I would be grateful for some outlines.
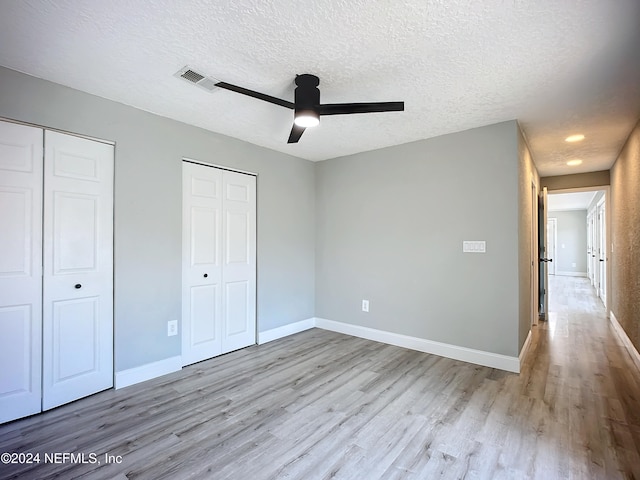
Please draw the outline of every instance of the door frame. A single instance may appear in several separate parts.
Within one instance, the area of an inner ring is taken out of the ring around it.
[[[600,199],[595,207],[595,211],[597,216],[597,227],[596,227],[598,242],[598,258],[596,258],[598,267],[598,297],[602,300],[605,307],[607,306],[607,288],[609,283],[608,274],[608,256],[609,252],[608,243],[608,237],[609,237],[606,226],[608,220],[606,195]],[[604,299],[602,294],[603,290],[601,287],[601,280],[604,280],[605,284],[604,293]],[[604,255],[600,250],[604,244]],[[601,215],[604,215],[604,223],[601,219]],[[602,274],[602,269],[604,269],[604,277]],[[601,259],[604,256],[604,261]]]
[[[531,326],[538,326],[539,318],[539,269],[538,264],[539,260],[538,249],[538,210],[539,186],[532,175],[531,180],[531,189],[530,193],[531,211],[530,264],[530,280],[531,284],[530,293]]]
[[[601,186],[583,187],[552,190],[548,192],[551,194],[593,192],[604,191],[605,215],[605,235],[607,264],[609,263],[609,260],[613,247],[611,240],[611,220],[612,216],[611,205],[611,189],[610,185],[605,185]],[[606,275],[605,296],[606,301],[605,304],[606,317],[610,318],[610,312],[608,307],[609,301],[612,297],[611,272],[611,268],[607,265],[605,274]]]

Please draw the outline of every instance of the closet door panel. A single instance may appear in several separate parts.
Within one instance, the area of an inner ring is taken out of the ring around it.
[[[48,409],[111,387],[113,381],[113,146],[69,135],[47,131],[45,135],[44,215],[43,350],[43,408]]]
[[[183,267],[182,324],[182,355],[183,365],[187,365],[219,355],[221,351],[221,333],[222,299],[221,285],[222,271],[222,228],[221,209],[222,205],[221,186],[222,175],[219,170],[183,161]]]
[[[0,423],[36,413],[41,410],[41,367],[42,253],[42,175],[43,131],[38,128],[4,122],[0,123],[0,269]]]
[[[224,253],[223,276],[224,300],[224,317],[222,337],[223,352],[227,352],[255,344],[256,336],[256,180],[253,176],[232,172],[223,172],[223,187],[224,191],[223,204],[224,218],[223,249]]]

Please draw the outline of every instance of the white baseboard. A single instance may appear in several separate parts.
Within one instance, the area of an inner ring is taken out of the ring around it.
[[[640,373],[640,354],[620,324],[612,311],[610,311],[609,319],[613,327],[621,341],[627,350],[635,365]]]
[[[315,318],[315,327],[379,342],[389,344],[466,362],[517,373],[520,371],[520,362],[518,357],[514,357],[428,340],[380,330],[319,318]]]
[[[532,333],[531,329],[530,329],[524,343],[519,355],[519,361],[520,369],[521,369],[525,358],[528,353],[531,343]]]
[[[173,357],[115,373],[115,389],[119,389],[164,375],[178,371],[182,369],[182,356]]]
[[[315,318],[311,318],[289,324],[262,332],[258,332],[258,343],[259,345],[281,338],[310,329],[315,327]]]
[[[588,277],[588,276],[587,272],[569,272],[559,271],[555,273],[555,275],[560,276],[565,276],[584,277]]]

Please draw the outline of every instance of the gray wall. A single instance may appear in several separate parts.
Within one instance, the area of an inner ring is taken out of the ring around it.
[[[511,356],[518,356],[519,305],[518,288],[518,142],[516,121],[499,124],[322,162],[317,165],[316,316],[328,319]],[[487,254],[462,253],[462,240],[487,240]],[[370,313],[361,312],[361,299],[370,300]]]
[[[562,275],[563,273],[574,274],[584,274],[586,277],[587,269],[587,227],[586,222],[587,214],[587,210],[573,210],[569,211],[550,211],[547,218],[556,218],[557,222],[557,233],[556,252],[554,260],[557,275]]]
[[[314,316],[315,191],[313,163],[259,147],[6,69],[0,67],[0,117],[8,118],[104,139],[116,142],[115,175],[115,347],[116,372],[181,354],[180,337],[166,337],[166,321],[181,318],[181,158],[186,157],[258,173],[258,328],[263,331]]]
[[[609,307],[638,351],[640,351],[640,190],[640,124],[637,124],[627,141],[620,155],[611,170],[611,219],[612,233],[609,263],[611,270],[611,284],[609,299]]]
[[[547,187],[549,191],[575,188],[596,187],[605,186],[610,184],[610,172],[608,171],[601,171],[584,173],[567,175],[560,176],[544,177],[541,178],[541,187]]]

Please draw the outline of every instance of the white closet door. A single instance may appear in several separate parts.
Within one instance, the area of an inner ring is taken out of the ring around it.
[[[223,175],[223,209],[224,215],[223,238],[223,247],[224,257],[222,282],[224,295],[223,312],[222,351],[224,353],[255,344],[256,336],[256,188],[255,177],[249,175],[225,171]]]
[[[188,365],[221,354],[221,339],[222,295],[221,287],[222,275],[222,174],[220,170],[183,161],[183,270],[182,321],[182,353],[183,365]]]
[[[187,365],[254,344],[256,337],[256,190],[255,177],[183,161],[183,257],[182,352],[183,364]]]
[[[113,190],[113,146],[55,132],[45,131],[43,290],[43,409],[48,409],[111,387],[113,383]]]
[[[42,267],[42,153],[43,129],[26,126],[0,122],[0,355],[0,423],[36,413],[41,410],[41,359]]]

